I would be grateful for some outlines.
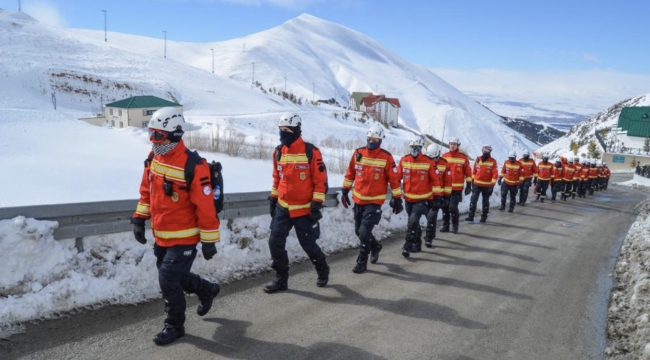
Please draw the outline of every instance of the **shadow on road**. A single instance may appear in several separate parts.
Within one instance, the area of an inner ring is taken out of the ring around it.
[[[449,260],[440,260],[417,257],[417,255],[411,254],[410,260],[412,259],[418,262],[429,262],[449,265],[466,266],[479,267],[491,269],[497,269],[509,271],[516,273],[537,276],[545,276],[545,275],[527,270],[509,266],[500,264],[477,260],[467,259],[446,254],[424,251],[421,254],[431,254],[446,258]]]
[[[320,301],[337,304],[358,305],[371,307],[398,315],[419,319],[423,319],[440,322],[450,325],[470,329],[487,329],[487,325],[460,316],[457,311],[449,307],[433,303],[411,299],[388,300],[386,299],[368,298],[350,289],[346,285],[335,284],[327,287],[334,289],[339,292],[342,296],[327,296],[320,294],[299,290],[290,290],[287,292]]]
[[[556,250],[556,248],[543,245],[516,240],[512,240],[501,238],[486,236],[485,235],[471,234],[470,237],[498,242],[532,247],[541,248],[549,250]],[[498,227],[500,225],[494,225]]]
[[[444,242],[455,245],[459,245],[457,247],[435,246],[438,248],[443,249],[447,249],[472,252],[480,252],[513,257],[521,260],[538,263],[539,261],[532,257],[525,255],[517,254],[505,251],[474,246],[463,243],[442,239],[437,239],[433,240],[439,242]],[[473,236],[472,234],[467,236]]]
[[[448,286],[472,290],[475,291],[491,293],[519,299],[532,300],[531,296],[516,293],[490,286],[463,281],[450,278],[435,276],[431,275],[414,273],[404,270],[401,266],[393,264],[380,263],[376,265],[384,265],[390,273],[371,270],[367,270],[367,272],[389,277],[404,281],[427,283],[444,286]]]
[[[256,359],[372,359],[384,359],[384,358],[361,349],[337,343],[320,342],[304,347],[294,344],[265,341],[252,338],[246,336],[246,331],[252,324],[251,322],[220,318],[206,318],[205,321],[219,324],[213,336],[212,340],[188,334],[178,342],[193,345],[200,349],[226,358],[251,360]]]

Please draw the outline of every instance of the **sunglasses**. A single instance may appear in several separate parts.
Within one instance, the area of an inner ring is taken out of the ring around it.
[[[157,143],[165,141],[167,138],[167,133],[166,131],[150,128],[148,129],[150,141]]]

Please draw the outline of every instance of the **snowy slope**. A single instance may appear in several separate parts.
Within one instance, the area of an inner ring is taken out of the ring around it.
[[[623,107],[644,106],[650,106],[650,93],[622,101],[610,107],[606,110],[572,127],[566,135],[540,148],[537,153],[547,152],[552,157],[563,155],[574,155],[570,150],[571,141],[588,144],[590,140],[595,139],[595,131],[601,129],[614,127],[618,122],[618,118]],[[578,151],[578,154],[587,153],[587,145],[583,145]]]

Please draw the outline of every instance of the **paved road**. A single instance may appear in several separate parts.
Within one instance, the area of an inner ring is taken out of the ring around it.
[[[315,273],[309,263],[292,267],[289,292],[272,295],[263,294],[262,286],[271,279],[271,274],[226,285],[212,311],[204,319],[189,313],[186,336],[174,344],[164,347],[155,346],[150,339],[160,329],[163,318],[161,301],[133,306],[115,306],[28,326],[26,332],[0,342],[0,359],[340,359],[554,359],[602,359],[605,346],[605,317],[611,282],[610,277],[620,245],[635,217],[633,206],[648,196],[644,193],[612,186],[608,191],[583,200],[529,205],[515,208],[515,214],[493,211],[486,224],[461,224],[460,234],[440,234],[433,249],[427,249],[407,260],[400,255],[401,239],[385,241],[379,262],[365,274],[357,275],[350,272],[357,253],[351,250],[329,256],[332,271],[330,285],[325,288],[315,287]],[[197,298],[192,297],[188,303],[193,313]]]

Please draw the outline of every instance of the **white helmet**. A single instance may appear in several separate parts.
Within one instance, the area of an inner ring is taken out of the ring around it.
[[[511,158],[516,158],[516,152],[513,150],[512,150],[508,153],[508,157]]]
[[[555,163],[560,163],[561,165],[561,159],[560,158],[556,158],[552,161]]]
[[[368,129],[367,136],[368,137],[382,139],[386,138],[385,137],[384,129],[381,126],[377,125],[373,125]]]
[[[441,149],[439,145],[434,143],[432,144],[430,144],[427,148],[427,155],[430,157],[434,158],[439,157],[441,153]]]
[[[597,168],[598,167],[602,167],[602,164],[600,160],[596,161]]]
[[[448,142],[449,144],[453,143],[457,143],[455,144],[460,145],[460,141],[459,138],[455,137],[451,138]]]
[[[415,146],[423,147],[424,145],[424,139],[423,141],[422,137],[415,137],[415,138],[410,140],[409,143],[409,145],[410,147]]]
[[[484,146],[483,144],[482,151],[486,151],[487,150],[489,152],[493,151],[492,150],[492,149],[491,145],[485,144]]]
[[[282,116],[281,116],[278,122],[278,127],[284,126],[287,127],[293,127],[300,126],[301,124],[301,119],[299,115],[297,114],[286,114]]]
[[[603,166],[607,166],[607,163],[605,162],[602,163]]]
[[[548,160],[549,159],[549,155],[547,153],[543,153],[542,155],[542,159],[544,160]]]
[[[181,130],[186,123],[183,116],[181,111],[174,107],[166,107],[159,109],[153,113],[150,120],[149,119],[148,127],[154,129],[170,132],[177,130]]]
[[[568,164],[569,163],[573,163],[574,162],[574,158],[573,156],[569,156],[567,159]]]
[[[529,150],[524,150],[522,154],[522,156],[527,157],[525,156],[530,156]]]

